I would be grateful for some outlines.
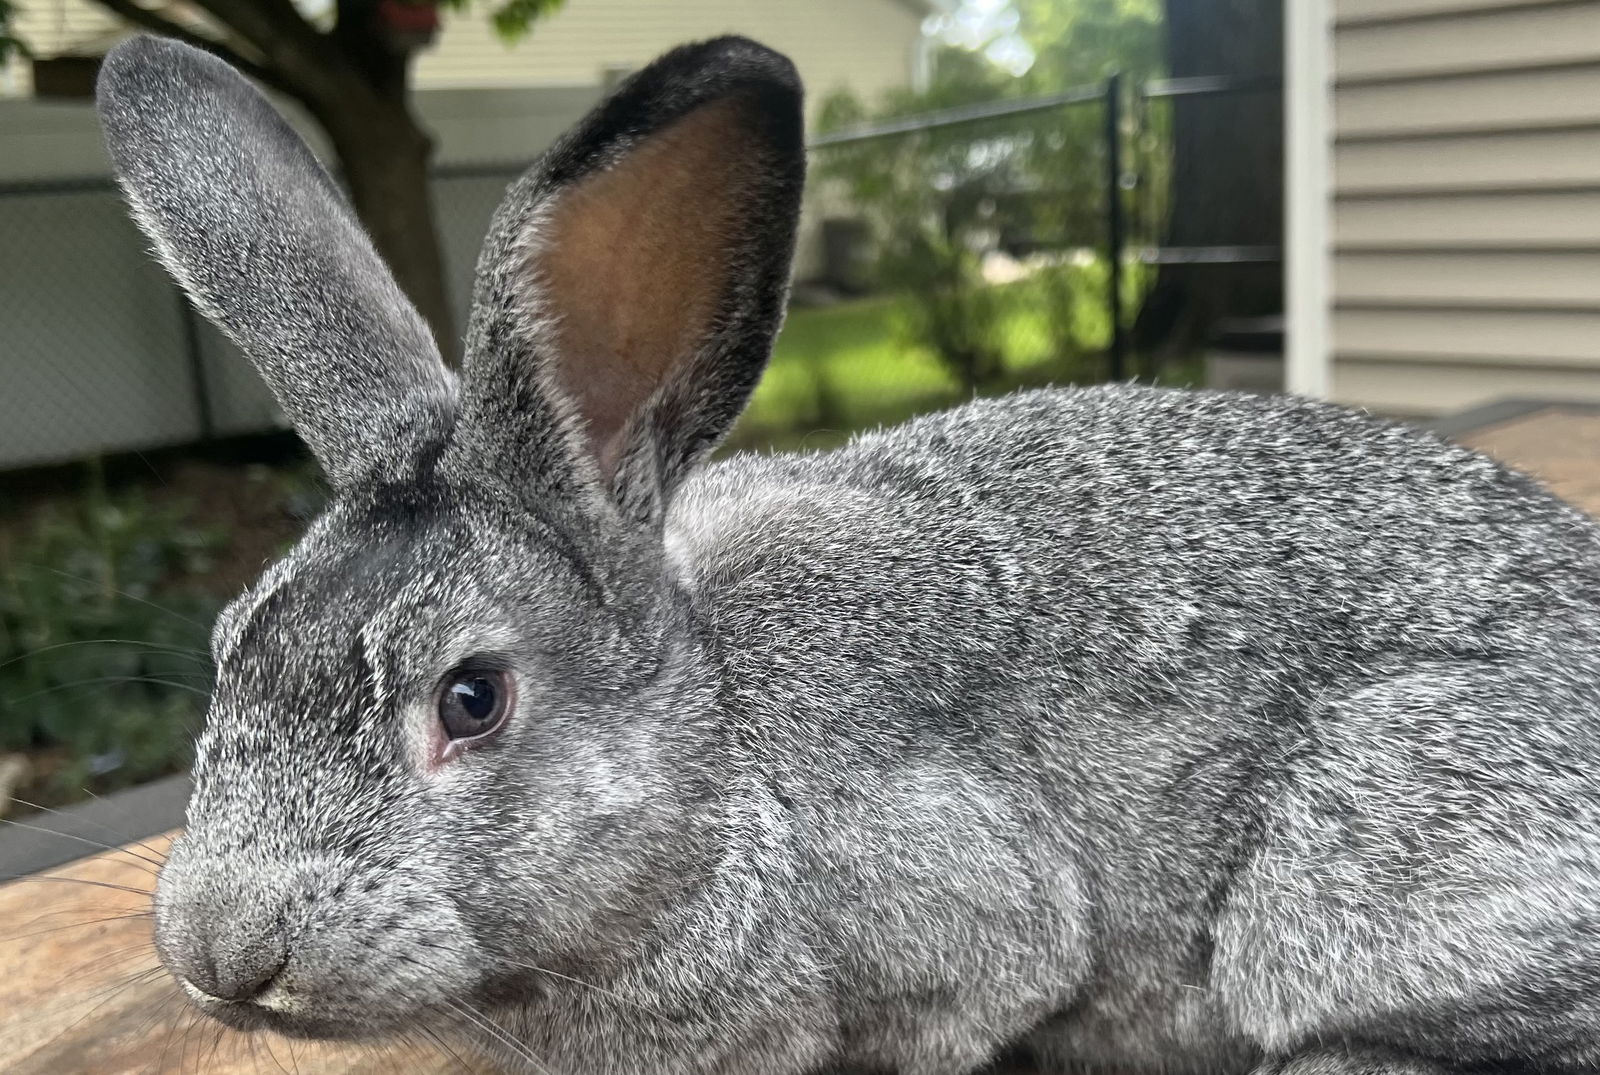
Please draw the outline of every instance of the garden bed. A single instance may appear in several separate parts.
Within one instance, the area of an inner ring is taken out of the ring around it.
[[[10,777],[4,790],[19,800],[51,806],[177,772],[185,767],[209,682],[208,637],[214,613],[292,540],[321,501],[320,480],[298,452],[269,445],[255,452],[167,452],[126,460],[10,476],[0,489],[0,754]]]

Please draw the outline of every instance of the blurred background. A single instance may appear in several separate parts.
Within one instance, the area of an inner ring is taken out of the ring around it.
[[[90,100],[99,57],[135,28],[172,35],[219,52],[267,86],[347,187],[367,229],[452,356],[465,322],[472,265],[492,208],[527,162],[628,72],[681,41],[736,30],[790,54],[807,80],[812,169],[789,316],[769,371],[730,449],[825,449],[859,430],[1017,386],[1121,380],[1319,394],[1420,422],[1483,408],[1521,420],[1517,452],[1557,451],[1575,481],[1600,469],[1600,442],[1575,401],[1600,401],[1600,0],[0,0],[0,797],[53,805],[181,771],[208,689],[207,635],[213,612],[297,534],[325,491],[251,369],[188,305],[148,254],[112,186]]]

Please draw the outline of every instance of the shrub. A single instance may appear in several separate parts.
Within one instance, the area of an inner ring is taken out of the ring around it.
[[[174,771],[188,762],[190,736],[202,713],[209,680],[208,633],[219,602],[191,585],[220,544],[219,534],[196,526],[184,504],[156,505],[140,489],[108,494],[97,468],[92,469],[84,496],[47,505],[10,543],[0,561],[0,749],[38,752],[53,763],[43,788],[50,797],[61,797],[84,785],[103,791]]]

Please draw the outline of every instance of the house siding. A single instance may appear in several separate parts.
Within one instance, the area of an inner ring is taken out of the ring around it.
[[[120,36],[124,24],[106,9],[85,0],[34,0],[19,5],[13,16],[13,27],[15,34],[41,56],[48,56],[90,49]]]
[[[564,7],[537,22],[532,32],[514,45],[501,40],[480,8],[448,14],[436,45],[417,56],[415,79],[418,90],[505,87],[598,86],[621,70],[637,67],[677,44],[732,32],[747,35],[791,55],[805,80],[813,107],[831,91],[846,87],[870,99],[914,82],[921,65],[920,27],[928,8],[914,0],[809,0],[804,5],[781,0],[568,0]],[[122,34],[122,23],[89,0],[34,1],[20,6],[15,30],[41,55],[96,50]],[[29,93],[26,64],[18,63],[0,86],[0,93]]]
[[[1344,402],[1415,414],[1439,413],[1509,396],[1600,399],[1600,0],[1335,0],[1334,83],[1332,318],[1333,395]]]
[[[470,12],[449,17],[438,46],[418,59],[418,86],[597,84],[615,67],[638,67],[674,45],[732,32],[747,35],[788,54],[802,73],[813,107],[831,91],[845,86],[869,99],[912,82],[917,66],[922,18],[916,5],[889,0],[810,0],[802,5],[786,0],[677,0],[671,4],[635,0],[569,0],[564,7],[539,22],[527,38],[511,47],[497,37],[487,20]]]

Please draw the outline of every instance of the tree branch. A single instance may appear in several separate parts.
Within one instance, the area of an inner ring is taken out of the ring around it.
[[[263,65],[276,73],[292,94],[310,107],[335,102],[342,97],[363,92],[364,88],[359,78],[354,77],[340,51],[286,0],[192,0],[196,5],[220,23],[236,32],[261,53]]]
[[[94,0],[101,6],[129,22],[161,35],[171,37],[216,55],[271,88],[292,96],[299,96],[296,88],[275,71],[244,55],[225,42],[199,34],[130,0]]]
[[[335,23],[328,36],[342,52],[367,84],[380,96],[395,100],[403,100],[407,92],[407,79],[410,60],[408,55],[391,47],[378,26],[377,4],[370,0],[335,0]]]

